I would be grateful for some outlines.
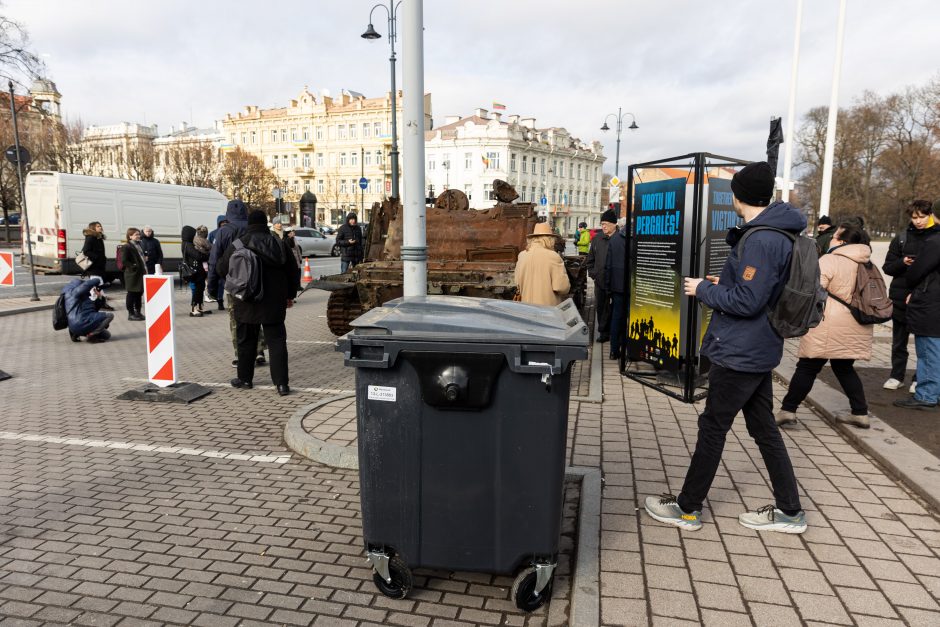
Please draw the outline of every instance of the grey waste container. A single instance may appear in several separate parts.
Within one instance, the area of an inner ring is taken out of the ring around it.
[[[491,299],[439,296],[427,296],[406,300],[398,299],[369,311],[352,323],[353,330],[339,340],[336,348],[344,353],[346,365],[356,368],[356,384],[360,486],[364,541],[378,589],[389,597],[403,598],[412,586],[411,568],[420,567],[518,574],[512,593],[517,606],[530,612],[550,597],[561,523],[571,362],[587,357],[588,330],[571,300],[553,308]]]

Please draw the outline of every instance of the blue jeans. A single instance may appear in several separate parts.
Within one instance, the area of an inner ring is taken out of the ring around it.
[[[348,269],[358,264],[354,261],[349,261],[341,260],[341,273],[346,273]]]
[[[917,385],[915,399],[936,405],[940,400],[940,337],[932,337],[915,335],[915,349],[917,357]]]

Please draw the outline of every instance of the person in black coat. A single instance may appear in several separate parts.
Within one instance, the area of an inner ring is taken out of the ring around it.
[[[624,306],[625,291],[627,283],[626,274],[626,233],[624,228],[617,229],[610,237],[605,262],[605,267],[602,279],[604,288],[610,299],[610,331],[609,359],[619,359],[626,341],[626,322]]]
[[[182,228],[181,235],[182,266],[183,278],[189,282],[192,295],[190,317],[202,317],[204,314],[202,306],[206,283],[206,272],[203,264],[208,262],[209,254],[196,247],[194,241],[196,234],[196,228],[187,225]]]
[[[256,210],[249,213],[246,233],[240,238],[244,246],[256,254],[260,260],[263,294],[259,302],[249,302],[233,299],[233,313],[236,324],[237,346],[237,377],[230,382],[233,387],[250,389],[253,385],[256,351],[259,334],[263,328],[269,350],[271,376],[279,395],[289,395],[288,356],[286,344],[286,310],[292,306],[299,282],[299,270],[293,255],[282,240],[271,234],[267,227],[267,215],[262,211]],[[227,248],[215,267],[220,276],[227,276],[229,268],[229,261],[235,249],[234,243]]]
[[[106,259],[103,228],[100,222],[91,222],[83,232],[85,239],[81,252],[85,254],[92,262],[90,266],[83,271],[83,276],[98,276],[107,281],[106,272]]]
[[[362,230],[357,221],[357,215],[351,212],[346,215],[346,221],[337,232],[336,243],[341,247],[341,272],[344,273],[350,268],[362,262],[364,254]]]
[[[144,283],[143,278],[146,273],[146,268],[143,251],[140,244],[141,234],[139,229],[132,227],[126,230],[126,243],[121,250],[123,271],[123,281],[126,291],[126,308],[128,312],[128,321],[144,321],[145,319],[141,312]]]
[[[144,252],[147,274],[155,274],[155,265],[163,265],[163,254],[160,242],[154,235],[152,227],[145,225],[142,232],[141,247]]]
[[[612,209],[608,209],[602,215],[600,220],[601,230],[591,241],[585,260],[589,276],[594,280],[595,309],[597,317],[596,338],[598,342],[603,343],[608,341],[610,332],[610,295],[605,288],[605,280],[606,260],[611,236],[616,232],[617,215]]]
[[[925,200],[914,200],[906,210],[911,219],[909,225],[892,239],[882,269],[888,275],[892,277],[889,289],[889,296],[893,302],[891,370],[890,377],[882,386],[886,389],[898,389],[903,386],[909,357],[908,344],[910,333],[906,320],[907,305],[906,301],[913,288],[907,277],[908,270],[914,262],[927,240],[940,233],[940,226],[929,202]]]

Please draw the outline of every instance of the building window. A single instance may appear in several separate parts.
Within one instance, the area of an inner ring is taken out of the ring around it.
[[[292,141],[297,141],[298,137],[297,131],[296,127],[292,127],[290,130],[291,138]]]
[[[472,153],[470,152],[466,152],[465,155],[465,163],[464,167],[467,171],[472,169]]]
[[[345,179],[341,179],[340,182],[340,193],[343,194],[347,194],[348,192],[348,188],[347,183]]]
[[[552,188],[551,197],[551,203],[556,205],[557,201],[557,188]]]
[[[323,194],[325,190],[324,184],[324,180],[322,179],[318,179],[317,182],[317,193]]]
[[[322,140],[323,138],[323,127],[321,126],[317,126],[315,130],[315,136],[317,140]]]
[[[577,169],[577,176],[578,180],[581,180],[582,178],[582,164],[578,164]]]
[[[341,153],[340,154],[340,160],[339,165],[342,167],[347,165],[347,153],[343,152]]]
[[[271,167],[274,169],[278,169],[279,165],[278,155],[273,155],[271,161]]]
[[[487,169],[500,169],[500,152],[487,152],[487,156],[485,162]]]
[[[484,183],[484,200],[494,200],[495,198],[491,183]]]
[[[316,158],[316,164],[318,168],[320,168],[324,167],[324,155],[321,151],[321,153],[317,153]]]
[[[375,122],[373,125],[373,133],[374,137],[381,137],[382,133],[382,122]]]
[[[350,165],[353,166],[358,166],[358,162],[359,154],[355,152],[351,152],[353,153],[350,153]]]
[[[256,145],[257,141],[257,135],[256,131],[251,131],[250,133],[251,139],[251,143]]]
[[[299,163],[298,155],[297,154],[293,154],[291,158],[291,163],[294,168],[298,167]]]
[[[527,173],[528,171],[528,157],[524,154],[521,161],[522,165],[522,173]]]
[[[310,131],[309,127],[303,127],[303,134],[302,136],[304,141],[309,141],[310,137]]]
[[[278,135],[277,130],[272,130],[271,133],[270,138],[272,143],[277,143],[277,139]]]
[[[432,156],[428,158],[427,168],[430,172],[436,169],[436,158]]]
[[[546,173],[546,159],[541,157],[540,162],[540,172],[543,177]]]
[[[311,188],[311,181],[309,180],[305,180],[304,183],[304,190],[305,192],[309,192]]]
[[[466,196],[470,199],[472,198],[472,184],[465,184],[464,187],[464,192]]]
[[[376,150],[375,153],[375,157],[376,165],[380,165],[384,164],[384,155],[382,151],[380,150]]]
[[[358,132],[357,130],[358,128],[356,124],[349,124],[349,138],[352,139],[357,139]]]
[[[241,143],[243,144],[247,144],[247,133],[243,132],[242,131],[241,138]]]
[[[517,157],[516,153],[511,153],[510,156],[510,170],[511,172],[515,172],[517,167]]]
[[[287,129],[281,129],[280,134],[281,132],[281,142],[286,144],[287,140]]]
[[[362,126],[362,136],[365,140],[365,138],[369,138],[371,135],[371,127],[369,123],[363,123]]]
[[[538,202],[539,199],[536,196],[536,191],[535,186],[531,186],[530,189],[531,198],[532,198],[531,202]]]
[[[346,124],[342,124],[337,126],[337,138],[341,140],[347,138],[346,131]]]
[[[372,152],[368,151],[364,153],[364,166],[371,166],[372,164]]]
[[[307,153],[303,155],[303,167],[307,169],[311,168],[311,162],[310,155],[311,154]]]

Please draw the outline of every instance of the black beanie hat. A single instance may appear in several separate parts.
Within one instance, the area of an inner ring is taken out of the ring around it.
[[[268,220],[267,221],[267,216],[264,211],[255,209],[248,214],[247,223],[250,225],[266,225]]]
[[[827,215],[822,215],[818,220],[818,224],[821,225],[832,225],[832,219]]]
[[[602,222],[606,222],[616,224],[618,219],[615,211],[611,209],[608,209],[602,213],[600,220]]]
[[[749,164],[743,168],[733,176],[730,186],[735,197],[744,203],[753,206],[767,206],[774,195],[775,176],[768,163],[762,161]]]

